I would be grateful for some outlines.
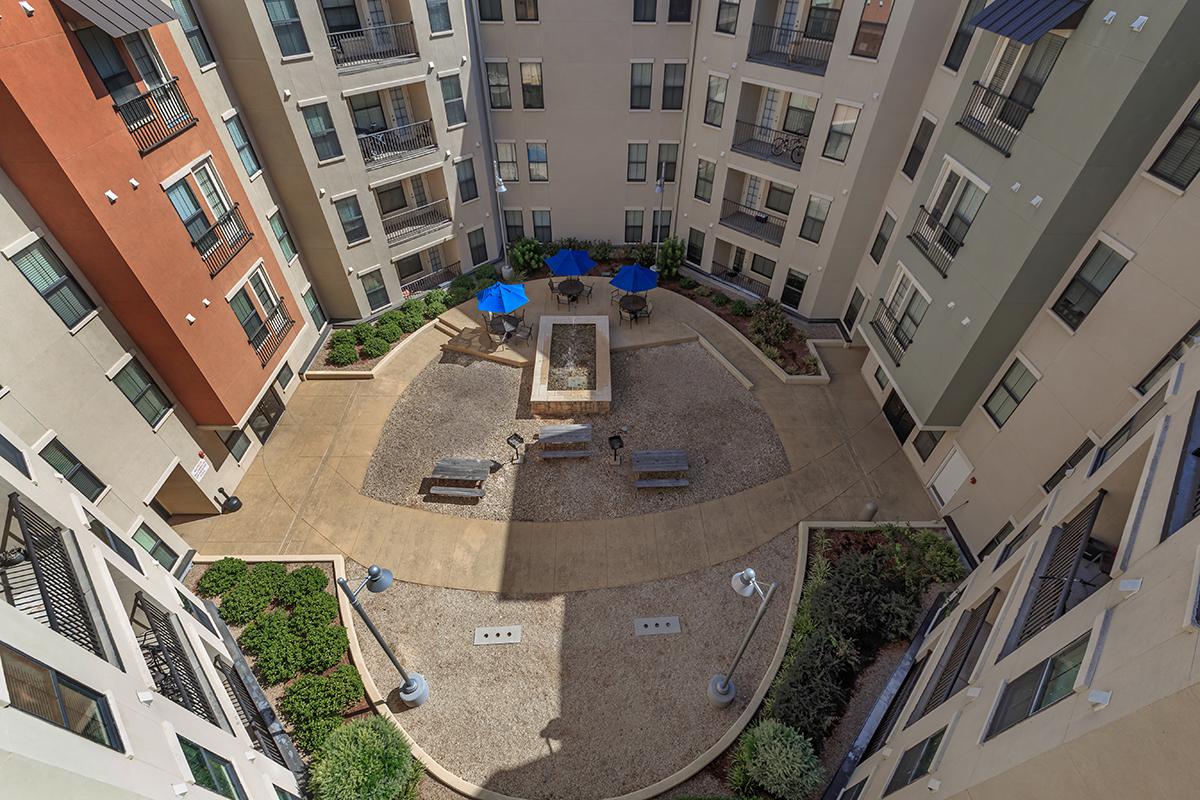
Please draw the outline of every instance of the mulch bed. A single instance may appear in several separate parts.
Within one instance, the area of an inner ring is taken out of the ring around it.
[[[368,372],[381,362],[391,351],[412,334],[405,334],[401,339],[392,344],[387,354],[376,358],[362,359],[361,354],[361,346],[355,346],[360,352],[360,360],[348,365],[336,365],[328,362],[328,358],[331,348],[331,336],[326,337],[317,356],[313,361],[312,369],[321,370],[356,372]]]

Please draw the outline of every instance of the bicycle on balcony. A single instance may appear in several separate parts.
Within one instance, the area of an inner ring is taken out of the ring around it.
[[[802,163],[806,145],[806,137],[784,133],[781,133],[773,140],[771,154],[778,157],[788,153],[792,162],[796,164]]]

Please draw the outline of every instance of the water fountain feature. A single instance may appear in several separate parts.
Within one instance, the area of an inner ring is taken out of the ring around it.
[[[611,372],[609,352],[609,320],[607,316],[543,316],[540,321],[534,365],[534,378],[531,396],[531,412],[537,416],[560,417],[607,412],[611,403]]]

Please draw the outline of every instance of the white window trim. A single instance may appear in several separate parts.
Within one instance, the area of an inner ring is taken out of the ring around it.
[[[160,182],[160,186],[164,192],[169,188],[188,176],[193,173],[195,167],[203,162],[212,158],[213,154],[211,150],[197,157],[194,158],[185,165]]]
[[[324,95],[315,97],[300,99],[296,101],[295,105],[298,110],[301,110],[308,107],[321,104],[328,104],[328,96]]]
[[[362,94],[418,84],[424,84],[425,80],[424,76],[419,77],[395,79],[373,84],[359,86],[349,89],[343,90],[339,95],[345,99]],[[301,101],[307,104],[311,104],[310,101]]]
[[[333,195],[330,195],[328,201],[330,205],[334,205],[340,201],[358,195],[358,190],[350,190]]]
[[[239,279],[233,287],[225,294],[224,299],[228,303],[237,292],[248,282],[251,275],[258,269],[264,267],[266,261],[262,258],[258,258]],[[270,280],[268,275],[267,280],[269,285]]]

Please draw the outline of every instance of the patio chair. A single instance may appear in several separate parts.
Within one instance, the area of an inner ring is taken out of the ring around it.
[[[555,291],[554,296],[558,305],[566,305],[569,307],[574,302],[571,297],[560,292]]]
[[[618,324],[620,328],[621,320],[629,320],[631,327],[634,323],[634,317],[636,312],[631,312],[620,306],[618,306]]]
[[[548,287],[551,294],[557,296],[559,295],[559,290],[552,277],[548,279]]]
[[[534,329],[533,325],[522,322],[512,334],[512,338],[517,339],[522,339],[527,341],[531,340]]]
[[[583,292],[581,296],[586,302],[590,303],[590,298],[592,294],[594,287],[590,284],[584,282],[584,288]]]
[[[639,318],[644,318],[648,320],[653,311],[653,304],[647,300],[647,304],[645,308],[635,312],[635,316]]]
[[[623,290],[617,289],[612,289],[610,296],[610,303],[614,304],[618,304],[621,298],[624,294]]]

